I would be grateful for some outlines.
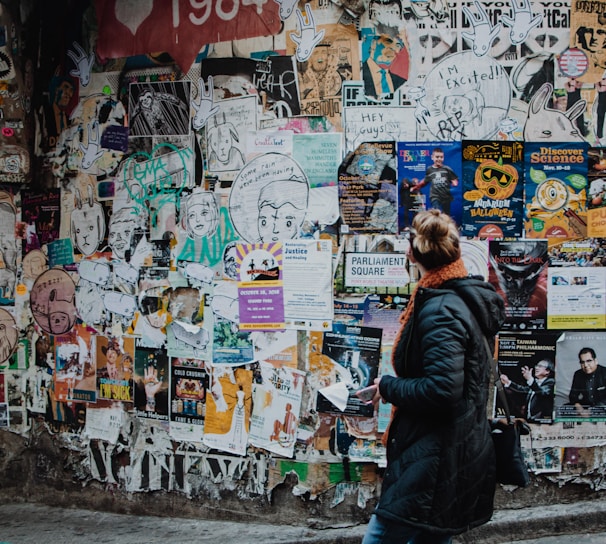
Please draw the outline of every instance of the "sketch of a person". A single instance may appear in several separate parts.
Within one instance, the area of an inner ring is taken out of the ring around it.
[[[48,259],[42,250],[32,250],[23,257],[22,264],[22,268],[25,279],[34,280],[48,268]]]
[[[76,313],[74,297],[74,293],[70,293],[68,298],[58,298],[62,295],[55,289],[51,289],[48,304],[48,330],[53,334],[63,334],[69,331],[76,321]]]
[[[76,188],[75,199],[75,207],[71,214],[71,229],[72,239],[77,249],[85,256],[91,256],[97,249],[102,241],[105,234],[105,217],[102,205],[94,200],[93,195],[93,188],[90,184],[88,187],[88,199],[83,201],[78,190]]]
[[[323,99],[327,97],[338,95],[340,93],[342,80],[334,65],[335,60],[331,54],[330,44],[320,42],[314,49],[309,60],[301,64],[300,73],[301,98],[306,99],[318,98]]]
[[[460,127],[459,131],[462,137],[471,134],[465,130],[469,127],[480,127],[482,124],[482,116],[485,105],[484,98],[478,91],[471,91],[461,95],[453,94],[449,94],[444,97],[442,105],[442,110],[447,118],[456,120],[456,124]]]
[[[130,207],[118,209],[111,217],[109,224],[108,244],[116,258],[122,260],[126,260],[127,254],[131,248],[134,233],[138,229],[143,227],[144,218],[135,208]]]
[[[130,126],[131,135],[184,135],[189,133],[189,109],[177,95],[158,91],[151,87],[143,88],[139,95],[135,108],[131,115]]]
[[[187,235],[179,258],[197,262],[202,262],[203,255],[213,243],[218,243],[216,235],[219,227],[220,213],[218,202],[214,193],[207,191],[194,192],[182,198],[181,205],[181,219],[180,224],[182,229]]]
[[[219,212],[217,200],[215,194],[211,192],[194,192],[183,201],[183,208],[181,213],[183,230],[186,230],[188,237],[193,239],[213,236],[216,233],[219,219]]]
[[[373,23],[392,24],[394,20],[402,20],[402,7],[401,0],[370,0],[368,4],[368,12],[369,18]]]
[[[18,334],[16,324],[13,318],[9,312],[3,309],[0,309],[0,363],[4,362],[10,357],[18,341]]]
[[[287,444],[291,444],[294,439],[296,433],[297,417],[292,411],[292,403],[287,403],[285,407],[284,421],[276,420],[274,422],[274,428],[273,433],[270,437],[271,441],[285,442]],[[281,440],[281,433],[284,433],[285,438]]]
[[[99,286],[80,277],[76,288],[75,301],[78,317],[84,322],[90,324],[100,323],[103,318],[105,309]]]
[[[594,67],[606,68],[606,29],[603,25],[595,27],[583,25],[578,28],[576,32],[576,40],[579,47],[587,53]]]
[[[368,58],[363,63],[362,72],[366,95],[376,97],[387,94],[391,94],[406,82],[406,78],[393,72],[392,66],[398,56],[403,53],[407,56],[407,50],[405,44],[398,34],[398,29],[384,25],[377,25],[377,34],[368,37],[370,41]]]
[[[225,247],[223,257],[223,272],[225,277],[232,280],[238,280],[238,269],[237,250],[237,246],[236,242],[229,242]]]
[[[247,433],[247,429],[245,427],[245,422],[246,408],[244,403],[245,399],[245,393],[241,385],[240,388],[236,393],[237,402],[233,410],[232,420],[229,435],[229,447],[233,450],[239,450],[245,447],[245,441]]]
[[[2,266],[0,269],[0,297],[7,299],[11,299],[14,295],[17,273],[17,249],[15,237],[16,215],[16,209],[12,201],[12,197],[6,192],[0,191],[0,259]]]
[[[300,229],[303,223],[307,210],[309,191],[308,184],[304,181],[292,180],[276,180],[267,184],[259,193],[258,206],[259,213],[258,220],[259,240],[264,242],[293,239],[298,237]]]

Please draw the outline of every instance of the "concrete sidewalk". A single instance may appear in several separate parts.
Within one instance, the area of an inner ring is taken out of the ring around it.
[[[278,544],[360,544],[366,525],[325,529],[315,529],[285,525],[251,524],[232,522],[115,514],[78,509],[66,509],[31,503],[13,503],[0,506],[0,543],[19,544],[80,544],[85,541],[100,544],[166,544],[170,542],[182,544],[228,543],[237,544],[254,544],[270,542]],[[456,538],[455,543],[489,544],[522,541],[531,537],[525,543],[606,542],[589,537],[583,538],[584,533],[606,531],[606,500],[497,512],[491,522]],[[538,538],[562,534],[578,535],[567,540]]]

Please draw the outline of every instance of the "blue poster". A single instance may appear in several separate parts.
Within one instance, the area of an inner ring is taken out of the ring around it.
[[[434,208],[439,209],[453,217],[457,224],[461,224],[462,203],[461,170],[461,142],[398,142],[397,146],[398,168],[399,226],[401,231],[409,227],[415,214],[419,211]]]

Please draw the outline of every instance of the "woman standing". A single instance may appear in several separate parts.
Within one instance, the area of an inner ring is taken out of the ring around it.
[[[384,435],[388,462],[383,481],[380,499],[362,544],[449,544],[454,536],[491,519],[495,486],[495,461],[487,414],[488,386],[492,370],[482,337],[493,337],[504,321],[504,303],[492,286],[481,279],[469,276],[462,260],[457,227],[449,216],[436,209],[417,213],[414,219],[409,257],[420,270],[421,278],[400,321],[402,325],[394,343],[393,360],[396,376],[383,376],[375,381],[377,388],[373,400],[375,404],[381,399],[394,405],[390,427]]]

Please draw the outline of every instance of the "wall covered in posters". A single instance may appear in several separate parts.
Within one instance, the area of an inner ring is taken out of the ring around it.
[[[508,317],[499,344],[502,381],[518,416],[530,419],[537,440],[527,446],[528,465],[561,481],[582,481],[601,491],[605,467],[568,462],[567,447],[603,448],[606,440],[586,441],[586,435],[604,435],[606,397],[589,387],[592,372],[605,373],[606,227],[606,59],[602,14],[586,11],[591,3],[512,1],[409,2],[404,0],[233,2],[153,1],[146,3],[92,0],[54,10],[33,3],[0,9],[0,362],[3,390],[0,427],[28,437],[40,421],[72,442],[90,465],[85,477],[135,492],[163,489],[198,497],[208,485],[242,488],[248,496],[269,494],[290,473],[296,473],[299,493],[345,495],[354,487],[362,508],[374,495],[385,453],[380,441],[385,417],[356,402],[355,392],[388,368],[397,322],[420,275],[406,257],[409,225],[416,212],[434,207],[452,215],[461,229],[467,268],[493,283],[506,302]],[[40,23],[45,47],[33,48],[24,29]],[[345,475],[330,472],[349,458],[361,466]],[[546,395],[539,414],[535,392],[537,384]]]

